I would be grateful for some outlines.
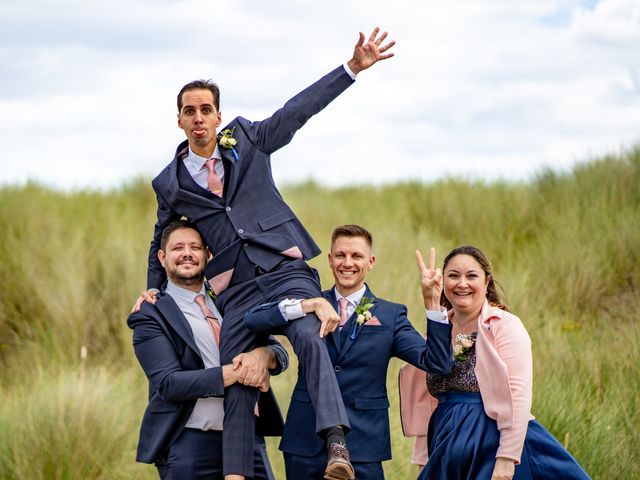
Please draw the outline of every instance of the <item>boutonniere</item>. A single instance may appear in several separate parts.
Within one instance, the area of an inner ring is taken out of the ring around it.
[[[374,306],[373,300],[365,296],[364,295],[355,310],[356,315],[356,322],[358,325],[362,325],[370,319],[372,315],[369,310]]]
[[[460,334],[456,335],[455,342],[453,346],[454,358],[459,361],[462,361],[467,359],[474,344],[477,336],[477,332],[474,332],[470,334]]]
[[[355,309],[356,317],[352,330],[351,335],[351,339],[354,340],[355,338],[357,328],[365,324],[372,316],[370,309],[374,306],[373,299],[363,296],[361,300]]]
[[[221,147],[231,150],[236,160],[240,160],[234,146],[238,145],[237,144],[237,140],[233,137],[233,135],[235,128],[234,126],[232,129],[226,129],[221,132],[218,136],[218,142]]]

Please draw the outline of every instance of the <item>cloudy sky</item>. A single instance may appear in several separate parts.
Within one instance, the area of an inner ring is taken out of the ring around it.
[[[378,24],[396,40],[395,57],[361,73],[353,86],[299,132],[291,144],[272,156],[275,177],[281,184],[312,178],[330,185],[390,182],[411,179],[430,181],[450,175],[479,179],[528,179],[545,167],[562,170],[605,153],[618,153],[640,143],[640,3],[636,0],[393,0],[325,0],[317,2],[286,0],[220,2],[213,0],[0,0],[0,184],[21,184],[31,179],[60,188],[112,188],[135,176],[152,177],[170,160],[176,146],[184,137],[176,122],[175,96],[182,85],[195,78],[212,78],[221,86],[223,121],[239,115],[255,120],[267,117],[290,97],[350,57],[359,31],[367,33]]]

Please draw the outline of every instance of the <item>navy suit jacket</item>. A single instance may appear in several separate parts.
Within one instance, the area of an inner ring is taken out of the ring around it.
[[[272,178],[270,154],[289,143],[297,130],[354,82],[341,65],[294,97],[267,119],[253,122],[239,116],[223,129],[233,129],[233,137],[238,141],[236,146],[237,160],[231,149],[220,148],[225,169],[223,198],[194,193],[182,188],[178,181],[178,162],[182,160],[180,154],[188,145],[187,140],[179,145],[173,160],[152,182],[158,201],[157,220],[149,254],[148,288],[160,288],[166,277],[157,257],[161,233],[169,223],[183,216],[196,225],[214,256],[207,266],[206,277],[210,279],[233,268],[241,251],[249,257],[251,267],[259,266],[268,272],[284,259],[282,252],[297,248],[303,258],[307,260],[319,254],[320,250],[304,227],[283,199]]]
[[[130,315],[126,323],[133,329],[133,344],[136,355],[149,381],[149,401],[142,422],[137,453],[137,462],[154,463],[170,446],[180,433],[190,416],[198,398],[214,396],[224,396],[224,385],[221,367],[205,368],[189,324],[174,300],[168,295],[159,292],[156,304],[144,302],[139,312]],[[256,435],[280,436],[282,432],[283,422],[281,413],[271,390],[265,394],[260,395],[259,408],[261,413],[256,422]],[[268,344],[279,346],[277,354],[280,365],[287,365],[286,353],[275,339],[269,337]],[[280,368],[270,373],[279,374]]]
[[[387,394],[387,371],[390,358],[396,357],[431,373],[450,373],[453,362],[451,351],[451,326],[428,320],[428,340],[415,330],[407,317],[407,309],[404,305],[393,303],[377,297],[367,287],[365,295],[375,301],[370,311],[382,325],[374,326],[365,324],[355,329],[355,338],[351,339],[355,318],[354,313],[341,331],[337,330],[327,337],[326,343],[336,374],[351,426],[346,438],[352,462],[376,462],[391,459],[391,452],[388,413],[389,402]],[[283,452],[303,456],[316,456],[326,446],[314,430],[314,410],[311,404],[304,377],[299,369],[297,383],[293,391],[280,447]],[[245,319],[251,329],[272,328],[282,317],[276,304],[265,305],[252,309]],[[333,289],[323,292],[323,296],[339,311]]]

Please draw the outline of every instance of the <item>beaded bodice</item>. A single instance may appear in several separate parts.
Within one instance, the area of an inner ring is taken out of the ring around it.
[[[476,354],[475,344],[469,349],[469,353],[464,360],[455,360],[451,373],[446,375],[441,375],[431,374],[427,375],[427,387],[432,396],[436,396],[440,393],[451,392],[479,392],[479,389],[474,369],[475,368]]]

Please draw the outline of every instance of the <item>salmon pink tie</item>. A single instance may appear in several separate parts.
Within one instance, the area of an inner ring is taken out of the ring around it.
[[[344,326],[348,319],[347,306],[347,302],[346,298],[343,297],[338,300],[340,309],[340,322],[339,327],[341,328]]]
[[[219,321],[207,306],[205,300],[204,294],[198,294],[195,298],[195,302],[199,305],[207,321],[213,332],[215,339],[217,345],[219,346],[220,342],[220,338],[221,326]]]
[[[215,170],[215,163],[221,159],[212,158],[206,161],[205,164],[209,172],[207,182],[208,180],[208,187],[211,192],[220,197],[222,197],[223,189],[223,185],[221,180],[219,176]]]

